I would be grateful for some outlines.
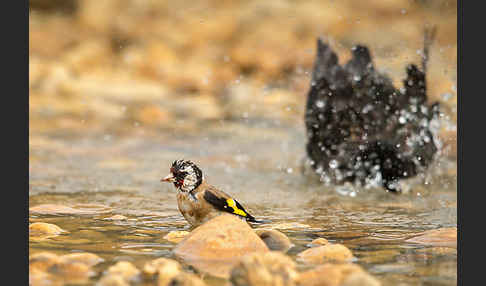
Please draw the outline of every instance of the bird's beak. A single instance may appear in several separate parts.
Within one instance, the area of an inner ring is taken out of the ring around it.
[[[165,177],[166,178],[161,179],[161,182],[175,182],[175,178],[171,172],[170,174]]]

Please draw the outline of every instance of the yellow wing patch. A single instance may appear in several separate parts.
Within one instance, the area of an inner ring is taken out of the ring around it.
[[[226,200],[226,201],[229,207],[231,207],[233,209],[233,213],[236,214],[246,217],[248,215],[245,212],[237,207],[235,202],[232,198]]]

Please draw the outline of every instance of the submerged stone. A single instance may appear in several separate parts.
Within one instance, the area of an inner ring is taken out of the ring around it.
[[[433,160],[437,150],[437,143],[434,138],[438,131],[433,128],[431,122],[438,119],[439,111],[437,103],[431,105],[427,103],[425,68],[426,59],[421,70],[413,64],[406,68],[407,76],[404,80],[404,89],[395,88],[390,78],[375,69],[368,47],[357,45],[352,50],[352,58],[343,66],[339,65],[337,56],[330,46],[319,39],[317,43],[317,53],[306,108],[305,121],[308,139],[306,150],[312,167],[323,182],[341,185],[348,182],[363,186],[382,186],[391,191],[400,191],[398,181],[403,178],[408,178],[424,172]],[[426,50],[434,34],[426,33]]]
[[[452,227],[450,228],[443,228],[432,230],[426,231],[415,237],[406,240],[406,242],[420,244],[424,245],[437,246],[457,248],[457,227]]]

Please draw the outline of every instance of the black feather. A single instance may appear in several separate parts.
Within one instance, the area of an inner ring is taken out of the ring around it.
[[[235,203],[237,208],[242,211],[247,215],[245,216],[240,215],[236,213],[235,214],[232,207],[228,205],[227,201],[228,200],[222,197],[219,197],[212,192],[208,190],[204,192],[204,194],[203,198],[217,209],[221,211],[223,211],[246,218],[247,220],[248,221],[253,222],[257,222],[254,217],[247,212],[237,201],[233,199]]]

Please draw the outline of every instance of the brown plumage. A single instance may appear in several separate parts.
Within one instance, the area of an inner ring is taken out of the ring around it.
[[[228,194],[205,182],[202,172],[192,161],[177,160],[172,165],[169,175],[161,181],[170,182],[180,191],[177,195],[178,208],[186,220],[193,226],[198,226],[223,212],[231,213],[247,221],[253,222],[257,222],[254,217],[247,212],[239,203]]]

